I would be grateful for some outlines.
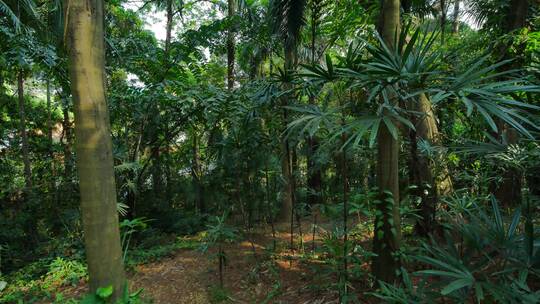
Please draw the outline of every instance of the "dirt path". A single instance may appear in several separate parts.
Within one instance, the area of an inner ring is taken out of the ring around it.
[[[227,262],[224,277],[224,292],[219,288],[218,267],[216,260],[211,258],[213,252],[203,253],[196,250],[180,249],[171,256],[155,262],[137,266],[129,276],[131,290],[144,289],[143,296],[152,300],[156,304],[177,304],[242,303],[248,304],[255,303],[326,304],[337,303],[337,296],[336,292],[320,286],[331,283],[332,278],[318,276],[322,264],[316,260],[306,258],[299,254],[299,250],[292,251],[288,249],[290,240],[289,226],[276,227],[278,232],[276,236],[279,254],[271,254],[267,249],[274,243],[270,229],[256,231],[242,241],[226,246]],[[311,247],[310,224],[305,223],[302,228],[304,232],[304,242],[307,252]],[[79,286],[67,294],[82,295],[85,291],[85,286]],[[297,235],[296,244],[300,243]]]
[[[201,304],[210,303],[207,290],[204,284],[205,280],[204,270],[208,268],[208,264],[209,260],[201,255],[201,253],[193,250],[181,250],[172,257],[148,264],[137,266],[135,274],[131,276],[130,281],[131,286],[135,290],[142,288],[144,289],[143,296],[153,299],[154,303],[158,304],[163,303],[184,303]]]

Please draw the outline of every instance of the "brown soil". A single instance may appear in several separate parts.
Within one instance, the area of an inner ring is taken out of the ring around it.
[[[206,253],[195,250],[179,250],[171,256],[152,263],[137,266],[133,272],[129,274],[130,289],[134,291],[143,288],[142,296],[157,304],[167,304],[250,303],[317,304],[338,303],[338,293],[324,286],[335,282],[335,278],[320,276],[322,264],[320,260],[307,258],[300,254],[301,249],[290,250],[290,225],[277,225],[276,241],[279,254],[270,255],[270,251],[265,249],[273,247],[273,238],[270,229],[257,229],[250,235],[246,235],[243,240],[226,246],[227,263],[224,274],[224,296],[216,296],[219,284],[218,267],[217,260],[212,258],[215,248]],[[304,223],[302,227],[305,252],[311,252],[312,244],[311,223]],[[62,291],[71,297],[79,297],[87,291],[84,283],[76,287]],[[300,247],[299,228],[295,227],[295,246]],[[319,233],[316,237],[316,247],[321,246]],[[219,298],[227,298],[219,303]]]

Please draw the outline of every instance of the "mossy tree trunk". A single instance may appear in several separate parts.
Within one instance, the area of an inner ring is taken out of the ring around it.
[[[105,97],[103,6],[103,0],[71,0],[67,17],[71,86],[75,109],[75,124],[77,163],[80,186],[82,220],[84,229],[86,254],[88,265],[90,290],[94,292],[100,287],[112,285],[114,289],[113,300],[118,299],[127,284],[123,267],[116,196],[109,115]]]

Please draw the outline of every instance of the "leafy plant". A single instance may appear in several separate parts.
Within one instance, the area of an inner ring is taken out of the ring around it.
[[[125,219],[120,223],[121,237],[121,244],[123,251],[123,260],[126,261],[126,257],[129,249],[130,242],[134,233],[136,232],[145,230],[147,228],[149,220],[143,217],[139,218],[135,218],[131,220]]]
[[[122,295],[120,299],[113,303],[111,300],[114,291],[113,286],[101,287],[98,288],[95,293],[88,295],[81,300],[80,304],[106,304],[110,303],[117,304],[141,304],[145,303],[141,298],[142,288],[133,293],[129,293],[127,284],[123,291]]]
[[[227,264],[227,256],[224,247],[224,245],[233,241],[238,238],[237,229],[230,227],[225,223],[229,212],[225,212],[222,216],[215,216],[208,225],[208,229],[205,234],[202,245],[199,249],[203,252],[207,252],[212,246],[217,246],[217,252],[214,256],[216,257],[218,262],[219,276],[220,287],[223,288],[223,279],[224,269]]]

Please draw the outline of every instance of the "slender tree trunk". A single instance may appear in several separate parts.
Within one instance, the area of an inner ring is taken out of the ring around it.
[[[282,152],[281,163],[283,179],[283,183],[282,204],[279,217],[280,221],[285,222],[289,220],[293,221],[294,197],[292,162],[292,157],[289,140],[283,134],[282,143]],[[291,47],[285,47],[285,68],[289,73],[294,65],[294,56],[295,50]],[[288,111],[285,107],[283,110],[283,125],[285,129],[288,124]],[[283,108],[289,104],[288,96],[284,96],[282,104]],[[284,88],[287,90],[291,88],[293,84],[287,83]]]
[[[440,5],[440,16],[441,36],[441,43],[444,44],[445,42],[446,25],[447,19],[447,4],[446,0],[441,0],[439,1]]]
[[[173,18],[173,8],[172,1],[174,0],[167,0],[166,7],[166,28],[165,49],[166,59],[168,62],[168,55],[170,51],[171,38],[172,34]]]
[[[116,198],[116,191],[108,109],[105,97],[104,33],[103,0],[71,0],[69,8],[68,37],[71,85],[75,109],[75,131],[77,139],[76,147],[78,172],[80,184],[81,208],[85,240],[86,255],[88,264],[90,290],[94,292],[100,287],[113,286],[113,301],[121,296],[126,285],[126,280],[123,266]]]
[[[162,161],[168,155],[162,155],[160,140],[155,140],[155,142],[151,148],[151,157],[153,161],[152,166],[152,189],[154,197],[160,205],[165,202],[164,196]],[[167,0],[166,5],[166,27],[165,50],[164,58],[166,68],[170,67],[171,62],[169,57],[174,14],[173,9],[173,0]],[[156,105],[155,114],[158,118],[161,116],[159,103]],[[154,125],[154,136],[159,137],[159,125]],[[165,148],[165,154],[167,153]]]
[[[30,191],[32,187],[32,178],[31,165],[29,153],[29,149],[28,138],[26,128],[26,114],[25,110],[24,89],[24,80],[23,71],[21,70],[18,74],[18,80],[17,78],[18,88],[18,95],[19,117],[20,120],[19,125],[20,133],[22,144],[22,154],[24,167],[24,171],[26,192]]]
[[[292,185],[291,162],[291,155],[290,150],[289,143],[286,139],[282,139],[282,150],[281,163],[283,179],[282,205],[280,209],[279,220],[282,222],[286,222],[290,220],[293,208],[293,189]]]
[[[307,142],[308,146],[307,161],[307,177],[308,199],[308,204],[312,207],[322,202],[321,197],[321,190],[322,176],[321,169],[316,166],[314,153],[315,154],[319,145],[318,139],[314,136],[308,138]],[[317,23],[314,14],[312,14],[311,27],[311,64],[314,65],[316,56],[316,27]],[[315,105],[315,97],[310,95],[309,100],[310,105]]]
[[[67,103],[67,99],[62,109],[63,113],[63,119],[62,124],[64,144],[63,148],[64,160],[64,179],[67,181],[71,181],[71,176],[73,171],[72,166],[71,137],[72,139],[71,132],[71,124],[69,116],[69,111]]]
[[[235,32],[234,26],[227,32],[227,87],[230,91],[234,87],[234,83],[235,79],[234,75],[235,55],[235,43],[234,30]],[[228,0],[228,18],[233,19],[236,13],[236,0]]]
[[[163,197],[163,179],[161,158],[162,158],[159,144],[155,144],[151,150],[151,156],[153,160],[152,171],[152,187],[155,199],[157,199],[161,204],[161,200]]]
[[[57,196],[56,185],[56,169],[54,155],[53,129],[52,116],[51,90],[50,78],[47,78],[46,83],[46,89],[47,111],[47,127],[48,149],[48,156],[50,160],[50,172],[51,176],[49,189],[50,193],[50,200],[53,211],[57,206],[56,201]]]
[[[399,202],[400,202],[398,161],[399,153],[399,145],[398,140],[394,139],[385,124],[381,123],[377,138],[378,142],[377,173],[377,181],[380,192],[380,202],[377,206],[377,214],[375,220],[375,226],[373,244],[373,251],[377,256],[374,257],[372,263],[372,272],[376,279],[386,282],[393,283],[396,279],[396,272],[400,266],[400,261],[393,256],[399,250],[401,234],[400,227]],[[394,48],[395,37],[399,35],[400,19],[400,0],[384,0],[381,12],[381,30],[383,38],[389,47]]]
[[[272,250],[276,250],[276,234],[274,222],[274,207],[271,201],[270,196],[270,192],[271,190],[269,176],[268,162],[267,160],[265,167],[265,179],[266,193],[266,197],[268,212],[268,219],[270,223],[271,227],[272,236],[273,244]]]
[[[47,134],[49,145],[48,153],[50,158],[52,162],[53,160],[53,135],[52,114],[51,93],[50,79],[47,79],[46,84],[46,89],[47,111]]]
[[[4,78],[2,74],[0,72],[0,95],[5,94]]]
[[[135,185],[135,189],[128,189],[126,200],[128,208],[128,212],[127,217],[130,219],[134,219],[137,214],[136,206],[137,208],[137,194],[139,190],[140,186],[140,179],[138,175],[142,172],[131,172],[129,176]],[[131,158],[131,162],[138,163],[139,161],[139,156],[140,148],[144,131],[145,122],[143,121],[141,124],[137,138]]]
[[[521,174],[518,169],[511,168],[503,173],[501,184],[493,190],[495,196],[502,205],[506,207],[518,205],[522,202],[521,188],[522,186]],[[527,24],[527,17],[532,1],[528,0],[511,0],[509,8],[505,22],[502,26],[503,33],[508,34],[526,26]],[[501,70],[518,69],[523,66],[523,61],[521,56],[524,50],[525,44],[521,43],[513,48],[518,55],[512,54],[508,51],[511,46],[506,42],[502,42],[499,47],[499,52],[501,60],[511,59],[515,59],[513,62],[502,67]],[[510,145],[514,145],[518,144],[519,138],[518,132],[513,128],[507,124],[499,120],[499,137],[501,141],[506,140],[506,144]]]
[[[459,32],[460,20],[459,21],[460,13],[460,4],[461,0],[454,0],[453,20],[452,28],[452,32],[453,34],[457,34]]]
[[[195,130],[193,133],[193,150],[192,171],[193,183],[194,183],[196,195],[196,207],[201,214],[205,213],[206,209],[204,197],[204,192],[201,180],[202,176],[201,177],[202,173],[200,161],[200,154],[198,134]]]
[[[348,164],[346,149],[344,148],[341,154],[341,165],[343,204],[343,212],[342,216],[343,224],[343,264],[343,289],[341,293],[340,299],[340,303],[342,303],[343,298],[347,297],[348,291],[348,254],[349,250],[348,245],[348,211],[349,213],[348,202],[349,185],[348,174]],[[344,132],[341,137],[341,144],[344,145],[347,139],[347,136]],[[342,125],[345,126],[345,112],[342,115]]]

